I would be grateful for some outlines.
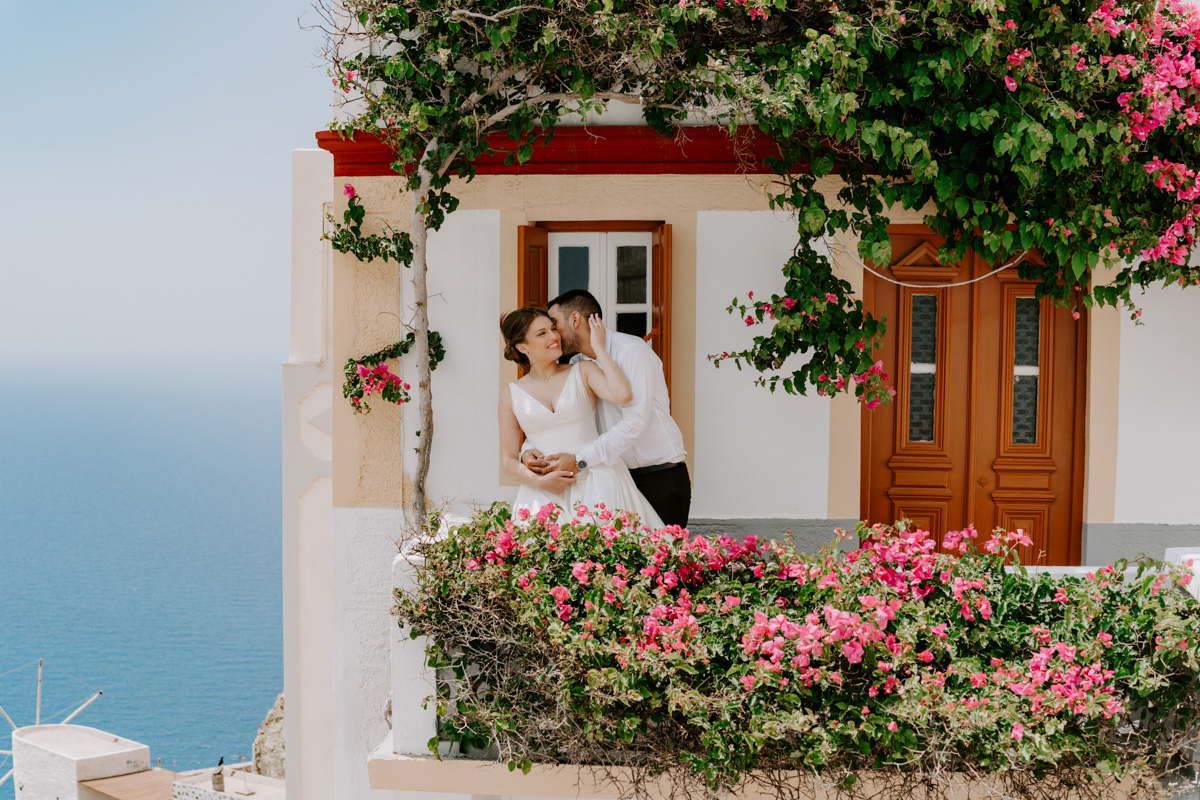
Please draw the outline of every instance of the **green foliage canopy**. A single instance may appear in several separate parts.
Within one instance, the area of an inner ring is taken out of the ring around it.
[[[678,0],[351,0],[325,9],[330,76],[352,104],[336,130],[377,132],[395,150],[394,168],[417,190],[423,164],[433,176],[419,209],[434,230],[457,205],[450,181],[474,177],[473,159],[493,149],[490,133],[508,132],[513,162],[529,161],[564,118],[618,101],[639,104],[647,124],[667,136],[692,113],[734,130],[752,121],[776,141],[780,153],[768,162],[780,176],[771,203],[794,213],[801,242],[784,268],[784,293],[731,305],[753,325],[770,325],[746,350],[713,356],[753,367],[773,389],[781,379],[787,391],[854,389],[868,403],[887,398],[880,372],[871,373],[871,343],[884,332],[811,240],[851,231],[862,259],[885,265],[891,256],[887,226],[894,209],[922,209],[932,230],[946,239],[940,255],[945,264],[974,251],[991,264],[1020,260],[1017,271],[1062,305],[1132,304],[1131,290],[1152,284],[1200,282],[1196,268],[1187,264],[1198,216],[1196,164],[1200,76],[1194,65],[1200,27],[1196,12],[1168,0],[1102,0]],[[835,173],[842,181],[835,199],[817,190],[817,180]],[[1104,282],[1094,279],[1106,258],[1122,263]],[[809,361],[789,374],[785,360],[805,352]]]

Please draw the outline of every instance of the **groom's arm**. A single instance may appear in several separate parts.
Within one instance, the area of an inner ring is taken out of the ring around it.
[[[623,456],[646,428],[652,411],[652,401],[657,373],[661,371],[657,357],[649,347],[630,347],[621,367],[629,380],[633,394],[631,401],[621,406],[622,416],[620,422],[608,430],[596,440],[582,448],[575,456],[591,464],[602,463],[612,465],[621,463]]]

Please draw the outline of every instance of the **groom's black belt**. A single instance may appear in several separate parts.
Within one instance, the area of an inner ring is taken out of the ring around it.
[[[666,463],[631,469],[629,471],[632,476],[640,476],[656,472],[672,469],[677,467],[685,462],[669,462]]]

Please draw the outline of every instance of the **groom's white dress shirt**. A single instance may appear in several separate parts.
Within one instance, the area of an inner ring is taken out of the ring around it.
[[[612,465],[622,461],[631,469],[684,461],[687,455],[680,430],[670,415],[669,397],[661,361],[650,345],[640,338],[608,329],[606,350],[630,381],[633,399],[622,406],[601,401],[597,401],[596,414],[600,438],[576,452],[576,458],[591,464],[602,463]],[[575,363],[587,357],[578,353],[570,362]]]

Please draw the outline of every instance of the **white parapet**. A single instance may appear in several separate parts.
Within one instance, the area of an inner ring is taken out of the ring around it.
[[[101,796],[79,782],[123,775],[150,769],[150,751],[148,746],[86,726],[54,724],[22,727],[13,732],[13,778],[16,800],[92,800]]]
[[[1197,574],[1200,569],[1200,547],[1182,547],[1178,548],[1166,548],[1163,560],[1169,563],[1184,565],[1193,574],[1193,579],[1187,587],[1187,591],[1195,598],[1200,600],[1200,580],[1196,579]]]
[[[433,671],[427,666],[425,653],[426,641],[423,637],[412,638],[410,627],[393,626],[391,650],[391,691],[392,743],[395,754],[410,755],[428,753],[428,741],[437,734],[437,718],[435,704],[425,700],[435,694],[435,679]],[[403,552],[395,557],[393,564],[393,584],[398,591],[409,593],[416,590],[416,570],[422,562],[420,556]]]

